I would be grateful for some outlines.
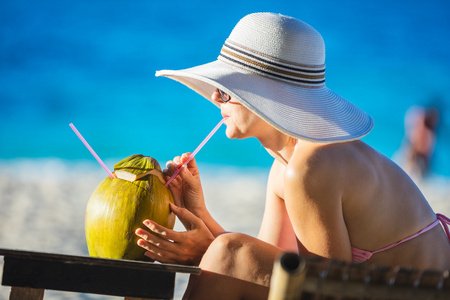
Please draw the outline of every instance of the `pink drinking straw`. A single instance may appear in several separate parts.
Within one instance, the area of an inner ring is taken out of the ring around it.
[[[224,117],[214,128],[208,135],[194,151],[189,157],[188,160],[182,165],[187,165],[194,157],[200,150],[208,141],[215,133],[224,122],[227,118],[228,117]],[[173,181],[180,172],[181,170],[181,166],[180,168],[176,170],[176,171],[169,179],[165,184],[166,187]]]
[[[75,133],[80,139],[87,148],[96,159],[103,168],[108,174],[111,178],[115,178],[115,177],[110,171],[100,158],[91,147],[87,142],[76,128],[71,122],[69,125]]]

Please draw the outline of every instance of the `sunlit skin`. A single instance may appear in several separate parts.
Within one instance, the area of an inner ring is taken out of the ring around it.
[[[226,103],[223,103],[220,99],[216,90],[212,95],[211,98],[221,106],[222,117],[228,117],[225,123],[226,127],[226,134],[228,138],[233,139],[242,139],[250,137],[254,137],[258,136],[261,131],[266,129],[272,130],[273,128],[260,118],[258,117],[238,102],[233,99]]]
[[[198,264],[204,270],[201,276],[192,277],[185,297],[191,299],[206,299],[210,295],[218,295],[219,299],[266,299],[274,259],[283,251],[296,251],[303,255],[315,255],[347,261],[352,261],[351,246],[368,250],[376,250],[395,242],[415,233],[433,222],[437,217],[412,181],[401,169],[387,158],[361,141],[323,145],[301,140],[296,140],[277,130],[232,98],[228,103],[222,103],[216,91],[210,97],[219,104],[222,116],[226,116],[226,136],[233,139],[255,137],[274,158],[268,181],[265,210],[258,238],[238,233],[224,233],[224,229],[215,221],[206,208],[198,170],[194,159],[181,170],[180,175],[170,185],[177,207],[171,207],[186,228],[186,232],[177,232],[162,227],[149,221],[145,224],[149,230],[140,229],[136,232],[141,238],[137,244],[148,250],[145,255],[160,262]],[[368,262],[385,265],[403,265],[417,268],[450,269],[450,246],[442,227],[438,226],[422,235],[387,251],[375,254]],[[189,152],[168,162],[165,174],[169,176],[188,159]],[[161,234],[160,237],[151,235],[151,231]]]

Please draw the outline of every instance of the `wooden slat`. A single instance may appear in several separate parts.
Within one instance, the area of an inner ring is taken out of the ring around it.
[[[147,270],[108,266],[86,265],[76,263],[72,263],[52,261],[42,261],[34,259],[23,258],[5,257],[2,284],[9,286],[29,287],[39,289],[46,289],[118,296],[126,296],[146,298],[171,299],[173,296],[175,273],[156,271],[149,269]]]
[[[18,250],[0,248],[0,256],[22,258],[30,258],[45,261],[65,261],[69,263],[74,263],[87,265],[106,266],[122,266],[126,268],[140,269],[147,270],[149,267],[153,270],[181,273],[197,274],[197,275],[201,273],[201,269],[197,267],[171,264],[163,264],[150,262],[127,260],[109,259],[85,256],[79,256],[49,253],[41,252]]]
[[[400,286],[402,286],[413,287],[419,276],[419,272],[417,269],[402,267],[396,267],[395,269],[394,267],[393,285]]]
[[[366,264],[350,264],[348,270],[347,277],[343,284],[344,286],[344,290],[349,294],[347,291],[352,290],[351,297],[346,297],[342,299],[362,299],[360,298],[368,294],[367,289],[368,291],[368,283],[370,282],[369,271],[369,266]]]
[[[303,288],[303,292],[301,296],[301,300],[312,300],[321,299],[317,295],[321,288],[321,279],[324,274],[324,265],[326,262],[325,260],[316,256],[306,257],[307,262],[306,265],[306,274],[307,278],[312,278],[317,280],[309,280],[304,282]],[[315,291],[310,293],[309,291]]]
[[[425,270],[420,276],[417,283],[417,287],[420,288],[430,288],[437,289],[441,288],[443,283],[444,277],[442,272],[430,270]]]
[[[443,288],[450,290],[450,270],[447,271],[443,274],[444,280],[443,284]]]
[[[0,249],[0,255],[4,255],[4,266],[2,284],[15,287],[25,287],[37,289],[47,289],[128,297],[137,298],[172,299],[176,272],[199,274],[201,269],[194,267],[123,260],[103,259],[99,258],[43,253],[37,252]]]
[[[385,266],[384,266],[373,265],[369,267],[369,274],[370,282],[371,284],[380,285],[388,285],[390,280],[391,269],[389,267]]]
[[[344,262],[339,260],[335,260],[331,259],[332,260],[329,260],[328,268],[326,270],[326,277],[327,279],[336,280],[341,280],[345,277],[346,277],[348,265]]]

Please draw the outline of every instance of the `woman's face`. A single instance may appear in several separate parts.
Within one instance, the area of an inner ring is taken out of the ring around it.
[[[241,139],[251,137],[259,137],[272,127],[255,114],[241,104],[233,98],[225,103],[221,99],[217,88],[211,96],[211,98],[214,102],[218,103],[223,117],[229,117],[224,123],[227,125],[226,134],[229,139]]]

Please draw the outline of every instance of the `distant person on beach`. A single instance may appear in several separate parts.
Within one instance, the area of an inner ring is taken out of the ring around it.
[[[266,299],[274,260],[284,251],[354,262],[364,262],[391,266],[400,265],[423,269],[430,268],[438,270],[450,269],[450,233],[444,231],[441,223],[450,221],[443,216],[435,213],[412,180],[395,163],[360,140],[371,131],[374,122],[369,115],[325,86],[325,49],[322,37],[314,28],[294,18],[272,13],[249,14],[239,21],[224,44],[217,61],[189,69],[159,71],[156,75],[172,78],[191,88],[220,108],[222,116],[226,118],[226,136],[231,139],[256,138],[274,159],[268,180],[265,211],[258,237],[228,232],[216,221],[207,209],[195,160],[182,167],[190,154],[183,154],[167,164],[166,176],[170,176],[177,168],[181,168],[180,174],[169,186],[177,204],[170,207],[187,229],[184,233],[168,229],[150,221],[145,221],[149,230],[139,229],[135,233],[141,237],[137,244],[149,251],[145,255],[160,262],[199,265],[202,269],[202,275],[191,277],[185,297],[194,299]],[[218,160],[228,152],[224,148],[217,156]]]
[[[435,107],[429,107],[413,106],[405,113],[405,137],[402,146],[394,155],[393,160],[399,164],[413,179],[419,181],[429,175],[431,170],[431,162],[433,155],[437,136],[436,133],[439,121],[439,110]]]

